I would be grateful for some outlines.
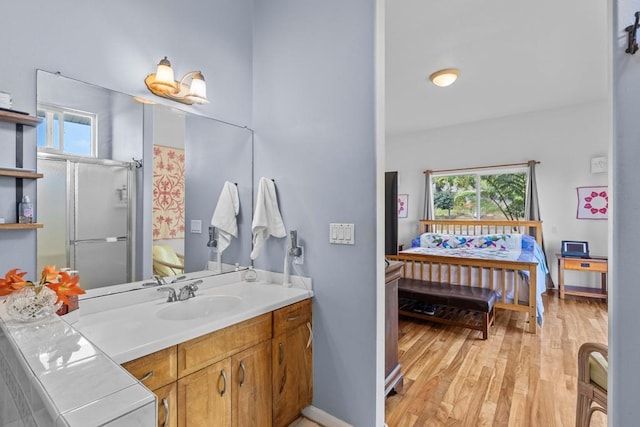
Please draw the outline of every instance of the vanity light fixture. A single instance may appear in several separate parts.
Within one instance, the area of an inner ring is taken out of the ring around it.
[[[148,89],[156,95],[186,104],[209,104],[206,95],[206,85],[204,77],[200,71],[190,71],[183,76],[180,81],[174,80],[174,74],[170,63],[166,56],[158,63],[157,72],[149,75],[145,78],[145,83]],[[190,85],[185,81],[191,77]]]
[[[443,69],[435,72],[430,75],[429,78],[433,84],[437,86],[444,87],[448,86],[454,83],[458,77],[459,73],[459,70],[454,68],[446,68],[448,69]]]

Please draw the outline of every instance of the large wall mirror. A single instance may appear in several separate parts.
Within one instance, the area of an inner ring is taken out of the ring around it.
[[[253,132],[243,127],[190,113],[161,104],[145,104],[128,95],[45,71],[37,70],[37,111],[43,121],[37,130],[38,147],[37,168],[45,177],[38,182],[37,211],[38,221],[44,223],[44,228],[39,230],[37,256],[39,270],[46,264],[72,268],[80,273],[83,288],[90,289],[148,279],[155,275],[176,276],[184,272],[208,270],[213,274],[227,272],[250,265],[251,237]],[[231,185],[237,190],[239,210],[236,218],[238,235],[222,253],[218,252],[219,230],[209,228],[221,193]]]

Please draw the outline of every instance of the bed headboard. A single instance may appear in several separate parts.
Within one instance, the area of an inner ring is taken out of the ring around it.
[[[536,221],[478,220],[447,220],[437,219],[435,220],[420,220],[420,233],[424,233],[428,232],[433,233],[470,235],[491,234],[503,234],[516,233],[532,235],[540,245],[542,242],[542,221]]]

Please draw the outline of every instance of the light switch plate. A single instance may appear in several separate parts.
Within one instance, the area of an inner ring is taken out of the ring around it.
[[[200,220],[191,220],[190,226],[191,224],[190,232],[193,234],[201,234],[202,230],[202,221]]]
[[[335,223],[331,223],[329,235],[330,239],[330,243],[335,244],[344,244],[355,245],[355,224]]]
[[[608,166],[607,157],[595,157],[591,158],[591,173],[603,173],[607,172],[608,168]]]

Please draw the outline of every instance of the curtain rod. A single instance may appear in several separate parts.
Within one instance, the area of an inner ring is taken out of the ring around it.
[[[443,173],[465,171],[479,170],[486,169],[502,168],[509,167],[528,166],[531,162],[535,162],[535,164],[540,164],[540,161],[530,160],[532,161],[520,163],[504,164],[488,166],[473,167],[465,168],[448,169],[440,170],[424,170],[423,172],[424,174]]]

